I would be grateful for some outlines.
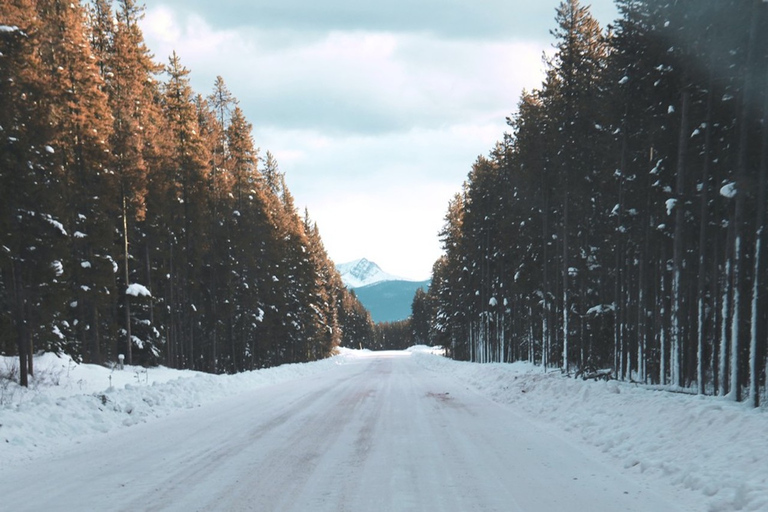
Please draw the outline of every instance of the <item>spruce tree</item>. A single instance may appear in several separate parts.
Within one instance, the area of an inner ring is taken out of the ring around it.
[[[56,150],[52,145],[57,133],[52,118],[48,69],[43,60],[44,19],[39,16],[36,1],[16,0],[8,3],[3,22],[6,28],[0,33],[0,51],[4,62],[0,69],[0,133],[2,137],[0,148],[0,235],[3,241],[0,256],[0,299],[2,303],[1,347],[11,353],[15,350],[19,357],[19,382],[27,387],[34,349],[32,343],[34,333],[42,323],[45,337],[51,331],[47,320],[61,310],[60,289],[59,283],[67,264],[65,244],[68,233],[62,224],[61,212],[56,206],[55,195],[60,188],[60,176],[54,172]]]

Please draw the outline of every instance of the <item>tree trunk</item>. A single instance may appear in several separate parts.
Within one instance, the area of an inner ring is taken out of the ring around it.
[[[543,260],[542,306],[542,352],[541,356],[542,366],[545,371],[549,364],[550,337],[551,335],[550,322],[550,307],[548,297],[549,293],[548,252],[548,246],[550,237],[549,228],[549,196],[546,182],[544,178],[547,172],[542,172],[542,186],[544,198],[543,205],[543,216],[542,220],[543,232],[542,256]]]
[[[749,118],[750,110],[752,103],[752,69],[754,58],[759,10],[761,0],[754,0],[751,19],[744,76],[744,83],[739,116],[739,129],[738,152],[736,171],[736,191],[733,221],[734,227],[733,261],[732,276],[731,355],[731,381],[729,397],[735,401],[741,401],[740,370],[739,363],[740,341],[740,298],[743,266],[742,249],[744,227],[742,226],[747,189],[747,173]]]
[[[28,348],[27,349],[27,372],[30,377],[34,377],[34,343],[32,334],[27,326],[25,330]]]
[[[568,231],[569,221],[568,216],[569,204],[567,186],[567,177],[566,177],[564,189],[563,212],[563,250],[562,273],[562,297],[563,331],[562,368],[567,375],[569,368],[569,352],[569,296],[568,292],[569,278],[568,251]]]
[[[101,349],[101,334],[100,323],[101,321],[98,306],[96,305],[92,305],[93,309],[93,325],[92,344],[91,363],[99,364],[103,364]]]
[[[732,320],[729,314],[731,309],[731,288],[732,258],[731,249],[733,245],[734,231],[734,224],[732,218],[728,225],[727,232],[727,242],[725,248],[725,260],[721,280],[721,315],[720,343],[718,371],[719,378],[718,393],[719,396],[725,396],[728,391],[728,374],[729,320]]]
[[[149,302],[149,316],[150,324],[152,327],[152,335],[154,342],[158,341],[154,334],[156,332],[154,312],[154,296],[153,289],[154,291],[151,269],[151,264],[149,247],[149,243],[145,243],[145,250],[146,282],[151,294]]]
[[[26,314],[26,300],[20,265],[18,261],[14,259],[12,263],[12,267],[14,287],[14,296],[16,304],[16,314],[17,346],[19,361],[19,384],[23,387],[28,387],[28,359],[32,358],[28,351],[29,345],[27,342],[28,334],[28,330]]]
[[[677,164],[675,218],[675,224],[673,250],[673,265],[670,342],[670,358],[671,384],[675,387],[682,386],[681,375],[682,332],[681,312],[683,301],[682,285],[684,220],[684,190],[686,166],[687,142],[689,138],[688,124],[690,92],[686,86],[682,93],[681,104],[681,120],[678,145]]]
[[[130,284],[129,267],[129,249],[128,234],[127,207],[125,193],[121,186],[122,204],[123,230],[123,245],[125,289],[123,293],[123,297],[125,301],[125,327],[126,331],[127,363],[133,365],[132,354],[131,314],[130,311],[130,296],[126,293]]]
[[[697,394],[705,394],[704,353],[706,310],[705,292],[706,280],[706,252],[708,247],[707,239],[709,216],[708,198],[710,157],[712,132],[711,123],[714,78],[712,68],[710,68],[707,99],[706,116],[705,140],[701,182],[700,205],[700,220],[697,295]]]
[[[645,272],[645,261],[641,256],[639,264],[637,311],[637,365],[638,381],[646,383],[646,351],[647,335],[646,328],[644,300]]]
[[[749,404],[753,407],[759,407],[759,398],[758,345],[758,328],[760,317],[759,305],[760,301],[760,290],[765,290],[765,286],[760,287],[762,268],[761,270],[762,246],[764,241],[766,226],[766,205],[768,198],[767,184],[768,180],[768,89],[764,93],[764,99],[761,128],[762,130],[761,155],[759,169],[759,180],[757,200],[756,231],[754,253],[754,267],[752,289],[750,329],[749,366]],[[766,84],[768,84],[768,75],[766,75]]]
[[[659,311],[659,343],[660,351],[659,360],[660,364],[659,371],[659,382],[662,386],[667,384],[667,368],[666,363],[667,341],[666,337],[667,333],[664,323],[666,312],[666,283],[666,252],[662,246],[662,252],[659,264],[659,270],[660,292],[658,296],[658,300],[660,304]]]

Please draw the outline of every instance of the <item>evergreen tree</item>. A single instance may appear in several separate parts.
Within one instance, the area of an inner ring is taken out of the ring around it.
[[[430,323],[431,319],[434,315],[434,307],[432,299],[424,289],[418,288],[413,299],[411,309],[411,322],[412,336],[414,344],[427,345],[430,343]]]
[[[71,235],[68,239],[70,245],[64,277],[69,285],[68,301],[70,308],[63,316],[59,330],[71,345],[67,351],[78,355],[97,352],[101,342],[101,313],[109,314],[104,306],[114,294],[114,277],[110,248],[115,227],[111,207],[117,203],[118,188],[112,170],[113,160],[109,142],[112,132],[109,107],[102,80],[87,38],[85,10],[78,4],[53,0],[38,3],[38,11],[45,24],[42,49],[43,66],[52,71],[48,100],[51,104],[51,119],[56,133],[51,145],[55,150],[55,166],[50,170],[59,176],[61,186],[55,199],[63,209],[62,221]]]
[[[339,288],[339,297],[336,302],[340,305],[338,315],[339,328],[341,329],[341,336],[340,345],[348,348],[371,349],[374,345],[374,324],[371,319],[370,312],[366,310],[353,291],[343,287]]]
[[[0,236],[0,292],[1,310],[0,348],[7,353],[17,352],[19,359],[20,385],[28,386],[28,375],[32,372],[33,336],[48,337],[50,332],[50,318],[61,312],[60,283],[67,261],[64,246],[67,233],[62,224],[62,213],[55,200],[55,195],[61,187],[59,174],[53,174],[55,149],[52,145],[56,135],[55,127],[51,121],[52,111],[49,95],[48,70],[42,58],[45,20],[39,16],[36,2],[16,0],[7,3],[3,22],[5,29],[0,32],[0,54],[3,60],[0,66],[0,133],[2,137],[0,148]]]
[[[133,248],[132,240],[139,236],[137,224],[145,220],[149,171],[157,129],[153,121],[160,116],[154,97],[156,92],[153,77],[159,70],[146,47],[138,24],[143,11],[131,0],[120,0],[118,12],[114,16],[107,2],[99,1],[94,4],[92,34],[92,42],[107,93],[113,121],[113,131],[110,143],[114,157],[113,170],[119,185],[119,210],[121,239],[119,252],[122,262],[120,274],[122,292],[118,294],[124,312],[122,325],[126,347],[132,360],[133,339],[158,355],[154,331],[148,330],[139,337],[134,328],[152,321],[146,318],[139,320],[131,311],[132,297],[125,292],[131,283],[131,259],[142,261],[139,251]],[[106,355],[114,360],[116,347],[105,347]],[[151,290],[151,285],[146,275],[143,285]],[[93,360],[102,359],[97,353]]]
[[[582,283],[586,272],[584,257],[574,250],[580,236],[589,237],[597,226],[588,226],[582,221],[596,217],[583,207],[600,206],[572,198],[590,194],[591,187],[601,182],[596,173],[600,166],[599,156],[594,150],[603,125],[593,114],[599,112],[600,96],[599,90],[601,65],[606,52],[602,40],[601,29],[586,7],[581,5],[578,0],[568,0],[558,6],[556,20],[558,28],[552,32],[557,39],[556,54],[543,91],[546,107],[551,109],[551,127],[558,152],[554,159],[560,193],[559,203],[561,257],[560,266],[561,283],[562,341],[562,369],[569,372],[572,311],[581,292],[572,288],[590,283]]]

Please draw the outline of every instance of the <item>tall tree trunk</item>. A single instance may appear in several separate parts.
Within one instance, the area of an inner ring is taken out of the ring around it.
[[[625,306],[624,301],[625,271],[621,248],[622,244],[617,244],[616,265],[615,300],[614,323],[614,348],[615,352],[614,359],[615,370],[619,379],[623,379],[625,365],[624,312]]]
[[[659,343],[660,351],[659,360],[660,364],[659,371],[659,382],[662,386],[667,384],[667,361],[666,357],[667,347],[667,338],[666,340],[667,331],[664,322],[666,315],[666,270],[666,252],[663,246],[659,266],[659,271],[660,291],[658,297],[660,303],[659,312]]]
[[[708,200],[710,157],[712,133],[711,124],[714,74],[710,66],[708,92],[707,97],[705,139],[701,181],[700,206],[700,217],[697,298],[697,394],[705,394],[704,356],[706,309],[705,293],[706,281],[706,252],[708,247],[707,238],[709,217],[708,213],[709,209]]]
[[[562,301],[563,327],[562,334],[563,338],[562,343],[562,368],[567,375],[569,368],[569,291],[568,287],[569,283],[568,239],[569,213],[568,181],[566,176],[564,189],[563,212],[563,250],[562,273]]]
[[[168,340],[169,354],[171,354],[171,366],[174,368],[181,368],[181,351],[178,342],[178,315],[177,311],[178,307],[176,293],[176,285],[177,277],[175,273],[174,244],[172,239],[168,240],[169,249],[168,270],[169,268],[168,291],[169,328],[168,335]]]
[[[535,341],[533,318],[533,308],[529,304],[528,311],[528,360],[530,364],[535,364],[535,348],[534,339]]]
[[[734,225],[734,233],[732,283],[731,348],[731,381],[729,397],[736,401],[741,401],[740,371],[739,360],[741,327],[740,322],[740,298],[742,278],[742,247],[744,231],[743,219],[747,188],[747,182],[749,116],[752,103],[752,67],[754,62],[755,44],[761,0],[754,0],[751,19],[744,76],[744,83],[739,116],[739,128],[738,151],[736,171],[736,191],[733,221]]]
[[[645,275],[645,260],[641,257],[639,263],[637,310],[637,363],[638,381],[646,383],[646,351],[647,337],[645,316],[644,297]]]
[[[734,228],[733,265],[731,275],[731,287],[732,293],[731,316],[730,381],[728,397],[735,401],[741,400],[739,357],[740,345],[740,293],[742,260],[741,235],[741,230],[738,225],[741,221],[743,205],[742,201],[737,199],[736,204],[734,218]],[[742,194],[737,192],[737,196]]]
[[[614,353],[613,364],[614,370],[619,378],[623,377],[623,326],[623,312],[624,308],[623,299],[624,262],[623,253],[624,240],[621,238],[624,207],[624,196],[625,178],[627,170],[628,134],[626,105],[622,127],[622,143],[620,163],[617,222],[615,231],[617,238],[614,250],[615,277],[614,286]]]
[[[720,325],[721,315],[717,313],[722,309],[720,303],[721,297],[720,288],[721,280],[719,279],[720,269],[718,262],[719,258],[719,236],[713,236],[710,251],[710,267],[712,304],[712,317],[711,326],[712,330],[711,341],[710,367],[713,374],[712,385],[713,393],[718,395],[720,388],[720,347],[718,334],[720,331]]]
[[[129,266],[129,251],[127,211],[127,202],[124,189],[121,185],[123,228],[123,246],[124,270],[125,288],[123,292],[123,297],[125,301],[125,327],[126,333],[127,361],[129,365],[133,365],[132,352],[131,314],[130,311],[130,297],[127,292],[130,283]]]
[[[681,365],[682,341],[682,330],[681,313],[683,301],[682,285],[684,222],[684,204],[687,143],[689,136],[688,123],[690,93],[687,84],[682,92],[681,103],[681,120],[678,144],[677,163],[675,218],[675,224],[673,250],[673,265],[672,288],[670,341],[670,357],[671,385],[679,388],[682,384]]]
[[[92,350],[90,355],[91,363],[99,364],[103,363],[101,351],[101,344],[100,323],[101,321],[98,306],[94,304],[92,307],[92,315],[93,327],[92,342],[91,344]]]
[[[27,344],[27,372],[30,377],[34,377],[34,340],[33,336],[28,327],[25,330],[26,334]]]
[[[544,370],[549,366],[550,344],[551,331],[550,326],[550,304],[548,299],[549,293],[549,274],[548,247],[550,238],[549,227],[549,196],[546,182],[544,179],[546,172],[542,172],[542,188],[544,196],[542,227],[543,231],[542,257],[543,265],[542,302],[542,352],[541,356],[542,366]]]
[[[761,280],[762,247],[765,235],[766,225],[766,205],[768,198],[768,89],[764,93],[764,99],[761,128],[762,130],[761,155],[759,169],[759,181],[757,201],[756,230],[754,253],[754,266],[752,288],[750,329],[749,368],[749,404],[753,407],[759,407],[759,399],[758,344],[758,328],[760,317],[759,305],[761,298],[760,290],[766,289],[760,286]],[[768,86],[768,73],[764,82]]]
[[[21,265],[15,258],[12,263],[12,267],[14,288],[14,295],[16,306],[16,314],[17,346],[19,361],[19,384],[23,387],[28,387],[28,359],[32,359],[28,351],[29,345],[27,341],[28,335],[28,328],[26,314],[26,295],[21,274]]]
[[[719,377],[718,396],[725,396],[728,391],[728,371],[729,349],[729,325],[732,320],[730,316],[732,288],[731,284],[732,264],[732,255],[731,250],[733,246],[734,230],[734,224],[732,220],[728,223],[727,234],[727,240],[724,252],[725,261],[721,278],[721,317],[720,342],[718,372]]]
[[[152,285],[153,281],[152,279],[151,266],[149,243],[145,243],[145,252],[146,282],[150,291],[149,310],[149,316],[150,324],[152,327],[152,337],[155,342],[159,341],[155,337],[156,327],[154,313],[154,296],[153,292],[154,288]]]

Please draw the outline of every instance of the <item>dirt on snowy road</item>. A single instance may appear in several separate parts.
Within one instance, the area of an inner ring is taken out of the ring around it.
[[[114,432],[51,456],[0,468],[0,506],[5,510],[141,510],[206,511],[211,510],[306,511],[589,511],[593,512],[679,510],[668,493],[634,482],[590,452],[573,446],[552,432],[518,415],[513,409],[488,401],[449,377],[423,369],[405,352],[361,354],[323,373],[245,393],[214,404],[179,412],[169,417]]]

